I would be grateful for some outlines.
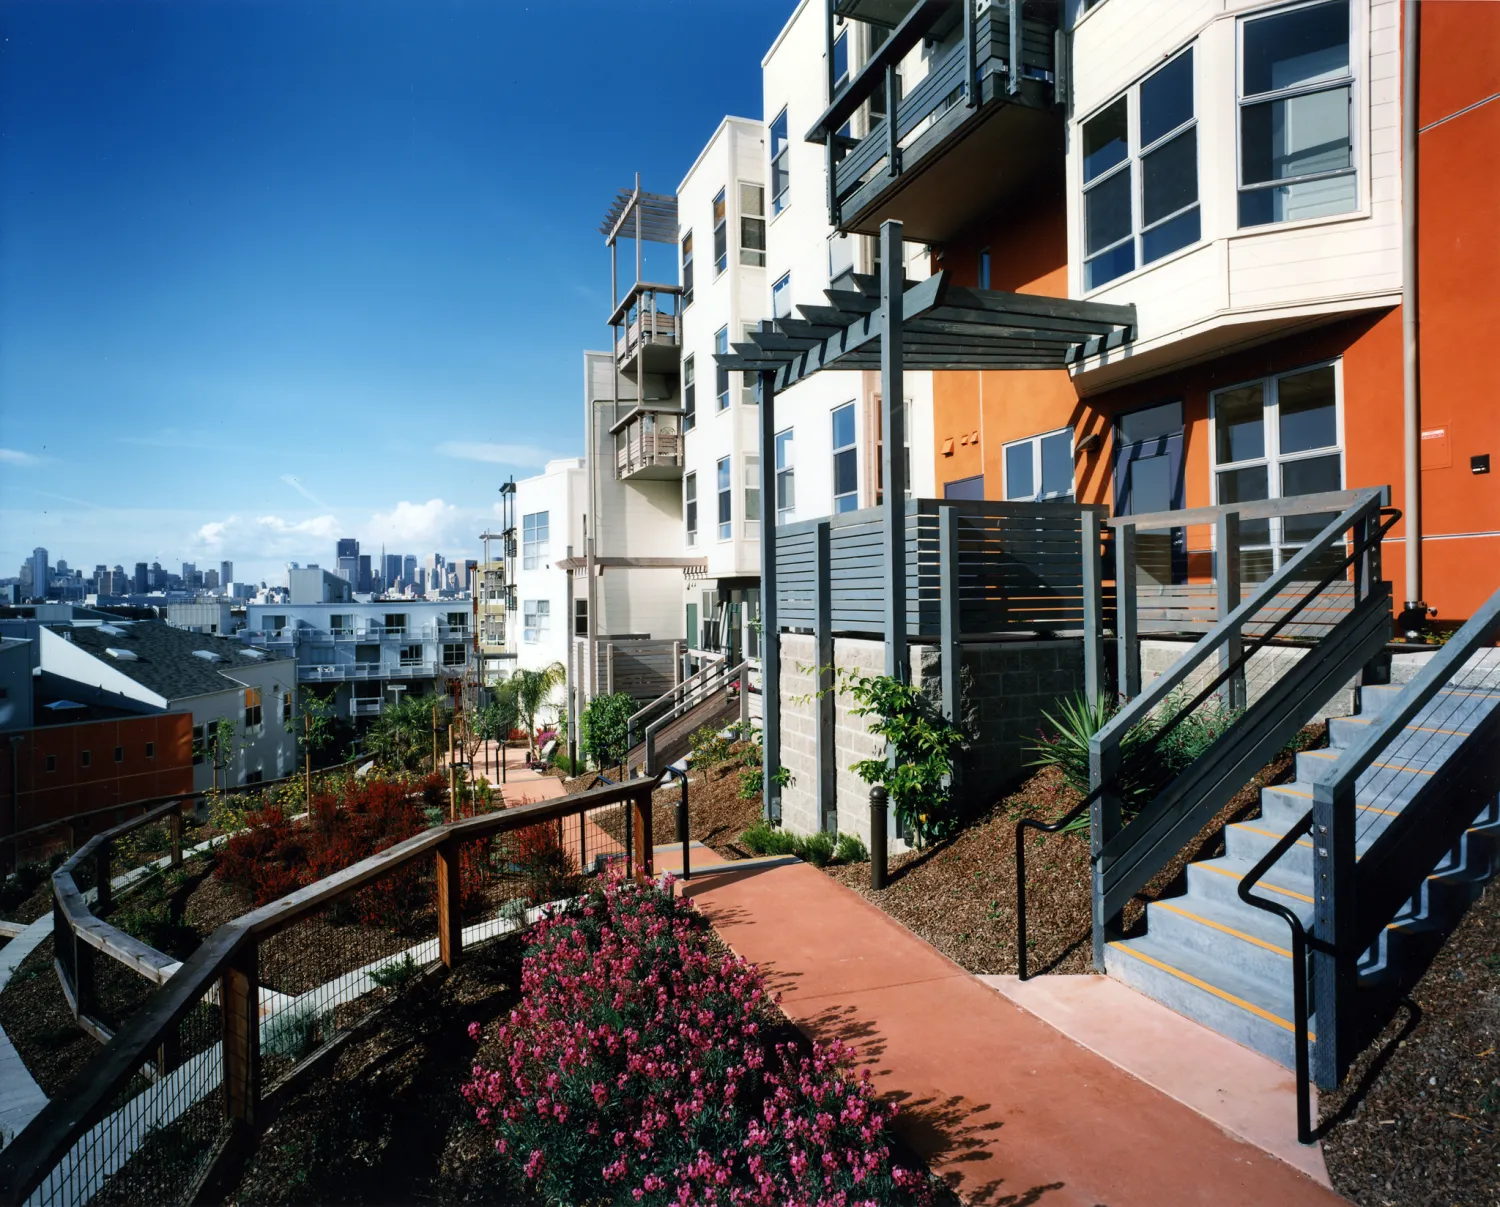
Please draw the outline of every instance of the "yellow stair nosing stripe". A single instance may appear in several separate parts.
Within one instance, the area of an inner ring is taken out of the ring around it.
[[[1245,822],[1231,823],[1231,828],[1242,830],[1262,836],[1279,840],[1286,835],[1259,829]],[[1311,849],[1313,845],[1309,839],[1298,839],[1294,845]]]
[[[1372,767],[1416,774],[1431,775],[1435,773],[1431,770],[1412,768],[1397,764],[1378,762],[1374,762],[1369,765]],[[1338,756],[1337,752],[1322,750],[1312,750],[1300,752],[1309,756],[1335,760]]]
[[[1431,733],[1450,736],[1471,736],[1473,731],[1463,731],[1422,726],[1409,726],[1404,727],[1402,733],[1407,731],[1425,733]],[[1371,724],[1375,718],[1359,718],[1351,717],[1341,719],[1360,724]],[[1315,753],[1310,751],[1305,753]]]
[[[1298,892],[1273,885],[1265,881],[1260,881],[1256,886],[1310,904],[1315,904],[1314,899]],[[1197,866],[1209,871],[1234,879],[1238,881],[1243,879],[1242,875],[1224,868],[1216,867],[1206,861],[1188,866]]]
[[[1293,1024],[1266,1010],[1151,956],[1135,951],[1121,941],[1112,941],[1108,945],[1163,971],[1295,1034],[1295,1028]],[[1315,1042],[1316,1034],[1309,1029],[1308,1042]]]
[[[1287,958],[1293,958],[1291,951],[1226,925],[1198,915],[1165,901],[1155,901],[1154,905],[1244,941],[1255,945]]]
[[[1312,799],[1312,794],[1284,786],[1272,785],[1267,789],[1278,791],[1304,799]],[[1370,805],[1361,805],[1357,804],[1356,809],[1392,817],[1400,816],[1399,812],[1383,809]]]

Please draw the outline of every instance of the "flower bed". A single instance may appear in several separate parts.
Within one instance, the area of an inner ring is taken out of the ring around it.
[[[615,881],[590,893],[538,926],[523,963],[522,1000],[492,1037],[503,1059],[495,1069],[476,1065],[464,1093],[516,1181],[546,1201],[615,1203],[880,1204],[922,1201],[928,1177],[892,1161],[890,1129],[894,1108],[877,1105],[867,1071],[855,1077],[844,1047],[777,1043],[770,1038],[777,1016],[757,968],[721,950],[705,918],[669,892]]]

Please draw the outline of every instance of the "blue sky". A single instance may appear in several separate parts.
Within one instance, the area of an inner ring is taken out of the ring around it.
[[[12,576],[36,543],[88,572],[96,564],[235,560],[238,577],[282,581],[285,560],[331,562],[337,535],[415,553],[473,554],[501,481],[582,449],[582,350],[608,345],[608,255],[597,228],[609,200],[640,171],[647,190],[671,192],[724,113],[760,116],[760,60],[793,7],[792,0],[611,4],[334,0],[283,2],[6,0],[0,7],[0,573]],[[657,273],[676,272],[667,248]]]

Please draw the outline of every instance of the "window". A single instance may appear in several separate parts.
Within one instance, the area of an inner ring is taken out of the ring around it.
[[[790,203],[789,188],[789,165],[790,151],[787,112],[784,107],[771,124],[770,135],[772,215],[780,214]]]
[[[262,724],[262,705],[261,694],[258,689],[246,688],[244,694],[244,726],[247,731],[255,729]]]
[[[206,753],[208,728],[207,723],[193,727],[192,736],[192,762],[194,766],[201,765],[204,761]]]
[[[114,761],[121,764],[124,760],[124,746],[118,746],[114,748]]]
[[[331,634],[336,637],[351,635],[353,627],[353,617],[348,614],[331,614],[329,623]]]
[[[836,231],[828,236],[828,267],[830,288],[850,288],[852,283],[847,279],[854,273],[854,257],[857,237],[841,232]]]
[[[772,290],[772,304],[773,316],[778,319],[791,316],[792,310],[790,284],[790,274],[787,273],[774,283]]]
[[[1212,396],[1213,445],[1215,502],[1222,504],[1341,490],[1343,477],[1338,414],[1339,375],[1335,364],[1326,364],[1222,390]],[[1246,581],[1261,581],[1332,519],[1333,513],[1242,522],[1241,531],[1242,575]]]
[[[1074,491],[1072,429],[1056,431],[1004,445],[1004,480],[1005,498],[1009,501],[1038,501],[1052,499],[1072,499]]]
[[[1350,14],[1348,0],[1334,0],[1241,22],[1241,59],[1239,104],[1240,156],[1238,216],[1241,228],[1347,212],[1357,207],[1356,182],[1351,133],[1353,89],[1350,49]]]
[[[442,648],[442,665],[446,667],[463,667],[466,663],[466,646],[462,643],[443,643]]]
[[[739,255],[739,263],[746,266],[764,267],[766,262],[766,231],[764,190],[762,186],[741,182],[739,186],[741,235]]]
[[[407,614],[384,614],[384,628],[387,635],[394,636],[400,636],[405,634],[407,625]]]
[[[399,666],[404,667],[420,667],[423,662],[423,647],[419,644],[399,646]]]
[[[257,769],[258,770],[246,772],[244,783],[248,785],[261,783],[263,780],[263,770]]]
[[[686,528],[686,543],[688,547],[696,547],[698,540],[698,510],[696,473],[688,473],[684,479],[684,509]]]
[[[264,631],[272,633],[278,634],[287,626],[287,619],[285,615],[267,615],[264,620]]]
[[[290,689],[282,694],[282,708],[281,712],[283,724],[288,726],[293,718],[293,695]]]
[[[730,371],[716,362],[716,384],[717,410],[721,412],[729,409],[729,389]],[[721,356],[729,354],[728,326],[718,330],[715,336],[715,350],[717,355]]]
[[[46,757],[45,763],[46,771],[51,773],[56,771],[56,756],[49,753]],[[194,762],[200,761],[196,756]]]
[[[795,474],[793,429],[776,434],[774,443],[775,461],[775,480],[777,524],[791,523],[795,513]]]
[[[545,511],[523,516],[523,550],[522,569],[529,570],[543,568],[548,557],[549,524],[549,512]]]
[[[1193,51],[1190,47],[1083,124],[1085,289],[1093,289],[1200,239]],[[1132,108],[1135,116],[1136,139],[1130,137]],[[1139,201],[1133,187],[1138,163]]]
[[[588,601],[586,597],[576,597],[574,601],[574,637],[586,637],[588,633]]]
[[[684,407],[683,432],[692,431],[696,423],[696,404],[695,361],[693,356],[687,356],[683,363],[683,393]]]
[[[91,751],[85,750],[80,753],[80,766],[84,768],[90,767],[91,763]]]
[[[991,289],[991,254],[990,249],[986,247],[979,251],[977,269],[977,287],[984,290]]]
[[[523,640],[527,643],[535,644],[546,640],[550,631],[550,600],[523,600]]]
[[[731,458],[723,458],[718,461],[716,467],[716,476],[718,507],[718,540],[729,540],[732,535],[732,499]]]
[[[715,197],[713,203],[713,228],[715,268],[716,274],[724,272],[727,267],[727,211],[725,190],[721,189]]]
[[[833,54],[834,75],[833,94],[827,99],[830,105],[849,80],[849,41],[847,27],[843,32],[838,34],[834,43]]]
[[[760,457],[755,454],[747,454],[744,461],[745,539],[753,539],[758,537],[761,514],[760,509]]]
[[[684,308],[693,302],[693,236],[690,230],[683,237],[681,243],[681,270],[682,304]]]
[[[758,392],[757,385],[758,373],[754,371],[745,371],[740,374],[742,384],[741,395],[742,404],[748,406],[758,406]],[[752,334],[758,330],[758,325],[754,323],[744,323],[741,330],[743,342],[747,344],[753,343]]]
[[[832,411],[833,478],[834,512],[839,513],[856,510],[858,506],[857,489],[857,460],[855,404],[851,402]]]

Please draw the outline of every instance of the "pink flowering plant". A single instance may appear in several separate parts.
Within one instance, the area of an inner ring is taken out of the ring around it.
[[[500,1062],[492,1068],[476,1065],[464,1093],[514,1178],[550,1203],[824,1205],[903,1204],[927,1200],[928,1178],[892,1161],[890,1129],[894,1108],[877,1104],[867,1070],[855,1077],[844,1046],[773,1042],[778,1019],[757,968],[719,948],[704,917],[668,891],[613,880],[539,924],[522,966],[522,1001],[491,1037]]]

